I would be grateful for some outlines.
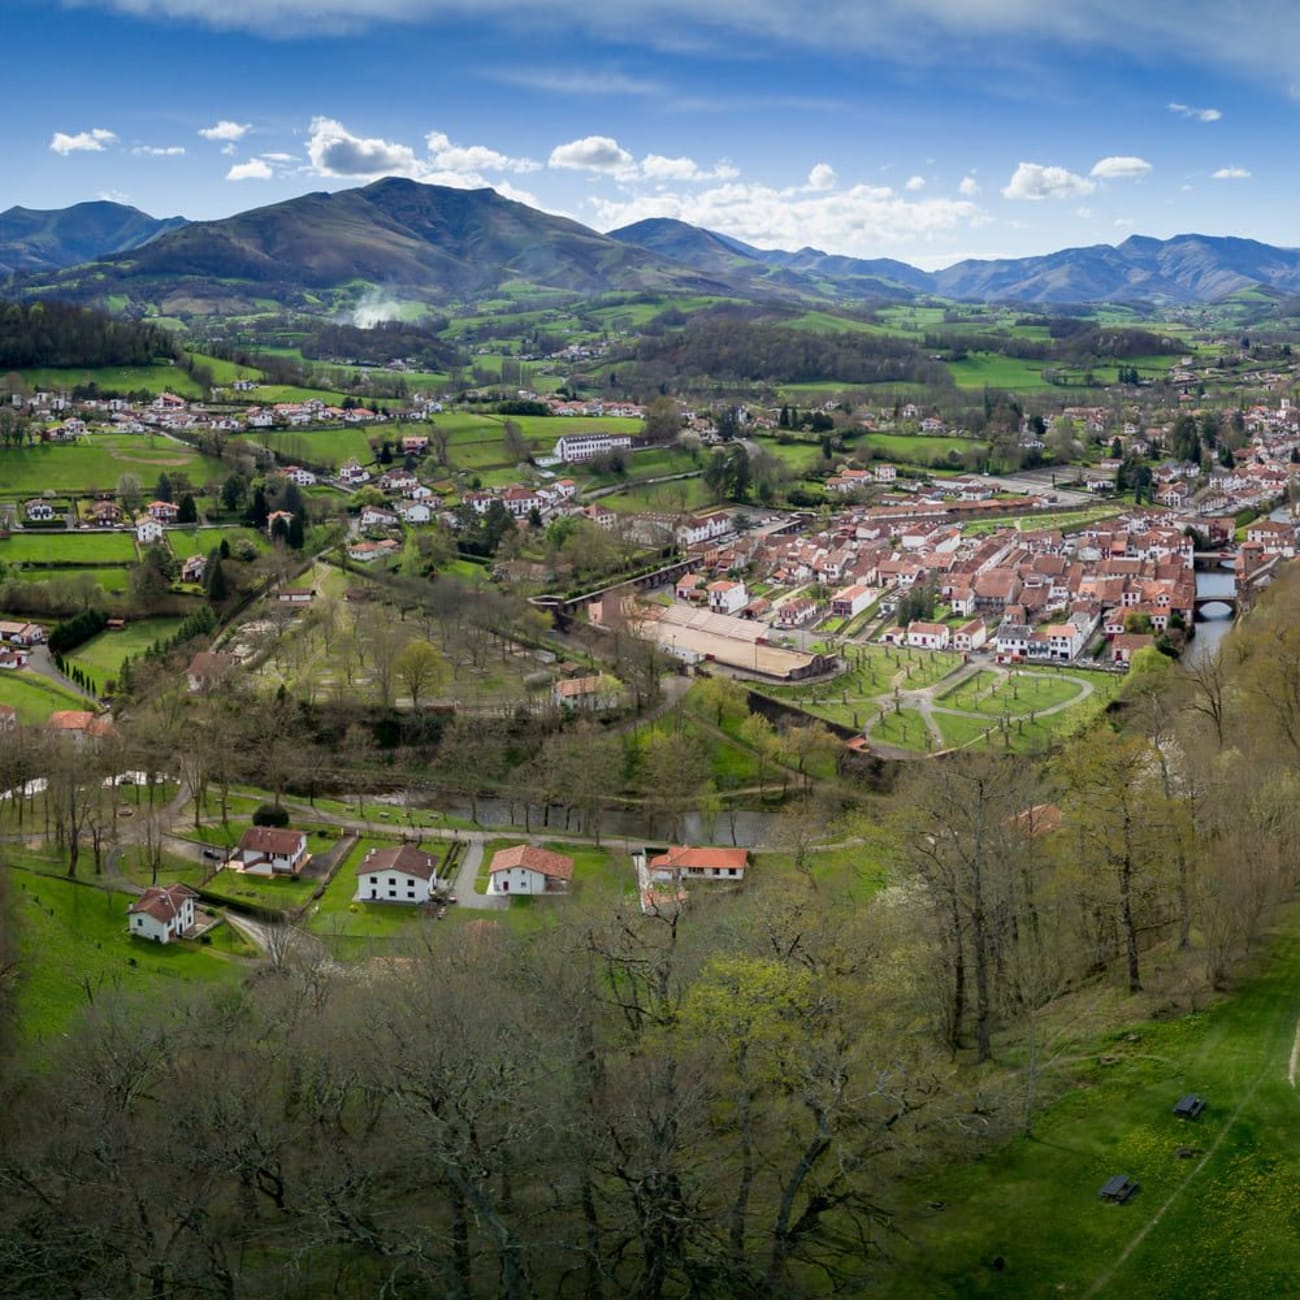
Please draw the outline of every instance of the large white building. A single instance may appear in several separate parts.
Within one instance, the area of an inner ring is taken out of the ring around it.
[[[183,884],[177,883],[165,888],[156,887],[148,888],[132,902],[128,909],[128,926],[131,936],[164,943],[183,937],[194,926],[196,894]]]
[[[573,874],[573,859],[565,855],[532,845],[520,844],[498,851],[489,865],[489,894],[543,894],[566,888]]]
[[[576,463],[589,460],[616,450],[629,450],[633,442],[630,435],[611,433],[563,434],[555,444],[554,454],[564,463]]]

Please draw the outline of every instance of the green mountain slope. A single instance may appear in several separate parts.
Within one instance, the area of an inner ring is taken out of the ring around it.
[[[36,210],[16,206],[0,213],[0,277],[21,272],[39,272],[59,269],[140,247],[161,234],[185,225],[183,217],[157,219],[131,206],[97,200],[55,210]]]

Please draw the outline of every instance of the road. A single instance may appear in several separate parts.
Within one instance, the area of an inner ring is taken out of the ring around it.
[[[47,645],[39,644],[31,648],[28,669],[50,681],[62,689],[79,696],[97,706],[98,702],[93,693],[89,692],[59,671],[55,665]]]

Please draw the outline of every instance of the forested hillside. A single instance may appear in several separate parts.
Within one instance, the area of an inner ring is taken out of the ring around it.
[[[7,304],[0,308],[0,368],[132,366],[148,366],[159,358],[176,358],[180,353],[174,338],[161,329],[137,322],[114,319],[105,313],[52,300]]]

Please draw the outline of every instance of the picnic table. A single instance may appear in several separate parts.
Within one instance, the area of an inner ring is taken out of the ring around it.
[[[1178,1099],[1171,1112],[1176,1116],[1183,1119],[1197,1119],[1206,1107],[1206,1102],[1196,1094],[1188,1094]]]
[[[1124,1204],[1139,1188],[1139,1184],[1131,1180],[1127,1174],[1118,1174],[1109,1178],[1098,1192],[1099,1198],[1114,1203]]]

